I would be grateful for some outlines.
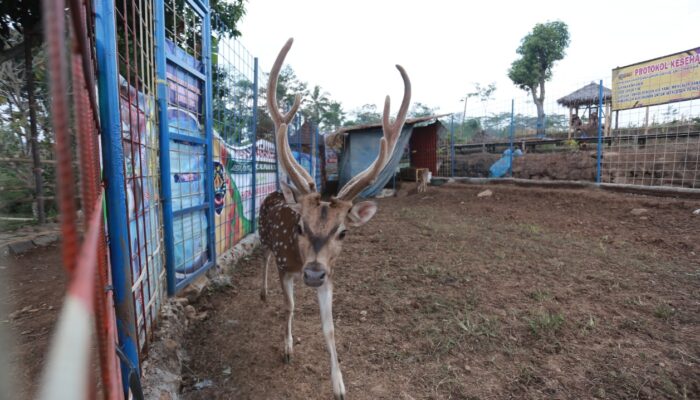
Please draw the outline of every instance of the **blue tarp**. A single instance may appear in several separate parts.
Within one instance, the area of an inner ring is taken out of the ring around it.
[[[376,129],[354,133],[348,136],[347,145],[339,155],[338,161],[339,179],[340,188],[357,174],[365,170],[378,156],[380,139],[382,136],[382,129],[380,125]],[[379,194],[396,172],[404,150],[410,139],[413,129],[413,125],[405,124],[390,159],[373,184],[366,188],[358,197],[365,198],[373,197]]]
[[[503,152],[503,156],[491,166],[489,170],[491,178],[499,178],[505,176],[511,168],[511,149],[507,149]],[[520,149],[516,149],[513,154],[513,158],[524,155]]]

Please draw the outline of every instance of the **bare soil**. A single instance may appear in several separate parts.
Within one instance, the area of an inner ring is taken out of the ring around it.
[[[450,184],[411,197],[379,199],[380,211],[370,223],[348,234],[343,255],[336,266],[334,311],[338,351],[349,399],[683,399],[700,398],[700,216],[692,216],[700,201],[657,198],[594,191],[538,189],[503,186],[473,186]],[[195,306],[199,312],[208,310],[208,317],[190,327],[183,346],[190,355],[185,367],[184,399],[332,399],[329,368],[314,291],[296,283],[295,350],[291,365],[282,364],[284,317],[282,294],[273,274],[267,305],[259,300],[262,259],[258,253],[240,264],[233,276],[233,287],[209,291]],[[477,193],[488,188],[495,195],[477,199]],[[212,386],[197,390],[194,385],[209,380]]]
[[[38,247],[20,255],[9,255],[0,262],[0,329],[4,330],[3,335],[9,336],[10,343],[0,343],[0,351],[9,351],[7,355],[9,378],[12,390],[11,398],[20,400],[34,398],[54,325],[57,319],[65,292],[65,276],[61,260],[60,247],[56,243],[43,247]]]

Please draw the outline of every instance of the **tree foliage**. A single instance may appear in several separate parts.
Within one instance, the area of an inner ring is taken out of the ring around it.
[[[540,23],[536,24],[532,31],[523,38],[520,45],[516,51],[521,57],[513,62],[508,72],[509,78],[520,88],[527,91],[531,94],[538,111],[538,134],[544,134],[544,111],[543,104],[545,96],[545,82],[551,79],[554,64],[565,57],[567,48],[570,42],[568,27],[563,21]]]
[[[242,34],[238,29],[238,22],[242,19],[246,12],[245,7],[244,0],[211,0],[210,3],[211,12],[214,18],[218,23],[212,23],[212,30],[217,32],[230,38],[242,36]]]
[[[40,36],[41,30],[41,0],[23,0],[21,1],[0,1],[0,64],[8,60],[22,57],[24,50],[24,39],[27,35]],[[41,45],[41,40],[34,40],[33,46]],[[15,32],[21,33],[20,40],[16,40]]]
[[[412,106],[409,112],[409,117],[413,118],[430,116],[435,114],[436,108],[432,107],[420,102],[415,102]]]

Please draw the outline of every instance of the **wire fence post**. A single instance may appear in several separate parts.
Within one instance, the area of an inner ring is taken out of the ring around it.
[[[509,157],[509,175],[512,179],[513,175],[513,156],[514,151],[513,147],[514,135],[514,99],[512,99],[511,104],[511,117],[510,121],[509,144],[509,148],[510,152]]]
[[[202,34],[202,38],[204,46],[202,58],[205,64],[205,74],[204,91],[202,97],[204,105],[204,123],[206,144],[205,149],[205,198],[208,227],[208,243],[209,263],[216,264],[217,255],[216,252],[216,229],[214,189],[213,158],[213,136],[214,129],[213,122],[213,83],[212,51],[211,34],[211,10],[207,4],[202,11],[203,25],[204,31]]]
[[[171,174],[170,155],[170,141],[167,134],[168,130],[167,99],[167,87],[165,41],[165,14],[163,2],[156,2],[154,6],[155,16],[155,56],[157,83],[157,93],[159,143],[161,176],[168,179],[161,179],[161,197],[163,221],[163,232],[166,266],[167,294],[172,297],[175,293],[175,259],[172,197],[171,182],[169,178]]]
[[[319,172],[321,169],[321,161],[320,148],[319,137],[320,139],[319,130],[319,125],[317,124],[314,131],[313,136],[314,145],[313,148],[314,155],[313,158],[315,162],[312,168],[313,172],[312,177],[313,175],[314,180],[317,184],[317,188],[320,192],[322,190],[321,186],[318,181],[322,181],[322,177],[319,176]]]
[[[301,124],[300,119],[301,119],[299,114],[297,114],[295,118],[295,133],[297,137],[297,150],[298,154],[299,164],[302,165],[302,152],[301,133],[300,126]]]
[[[252,121],[252,132],[253,136],[252,145],[252,202],[251,200],[252,208],[251,225],[252,232],[256,232],[256,198],[257,192],[256,188],[257,178],[257,120],[258,86],[258,70],[259,66],[257,56],[254,59],[254,71],[253,94],[253,106],[252,110],[253,114]]]
[[[103,168],[106,190],[106,202],[109,242],[109,253],[112,275],[115,311],[117,321],[119,348],[129,362],[121,362],[122,374],[122,382],[125,393],[128,393],[129,379],[132,367],[136,376],[140,376],[138,351],[136,342],[137,334],[135,323],[135,311],[131,293],[132,275],[127,238],[128,233],[125,182],[123,163],[124,159],[120,118],[120,109],[117,60],[115,10],[114,1],[106,0],[95,1],[95,26],[97,63],[100,67],[98,77]]]
[[[454,115],[451,115],[450,122],[450,160],[451,174],[450,172],[451,177],[455,177],[455,158],[454,147],[455,143],[454,130]]]
[[[603,82],[601,79],[599,82],[598,105],[598,109],[597,113],[598,117],[597,132],[597,157],[596,178],[596,182],[598,185],[601,183],[601,179],[602,155],[602,128],[601,119],[603,96]]]

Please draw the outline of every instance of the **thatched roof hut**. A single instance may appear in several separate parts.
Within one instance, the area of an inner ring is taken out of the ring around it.
[[[579,115],[579,107],[584,107],[584,113],[588,112],[589,122],[594,122],[589,119],[593,113],[596,112],[600,101],[599,99],[600,87],[598,83],[593,82],[557,100],[558,104],[569,108],[569,139],[575,130],[575,120],[580,122]],[[603,87],[603,103],[605,108],[604,117],[605,136],[608,136],[610,131],[610,110],[612,99],[612,92],[609,88]],[[595,124],[599,123],[596,119]]]
[[[599,84],[592,82],[591,83],[573,92],[572,93],[557,100],[557,103],[566,107],[573,108],[583,106],[594,106],[599,104]],[[603,87],[603,102],[605,103],[611,101],[612,97],[612,92],[609,88]]]

